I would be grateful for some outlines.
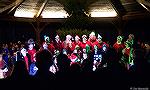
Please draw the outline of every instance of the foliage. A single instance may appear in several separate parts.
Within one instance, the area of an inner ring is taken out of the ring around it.
[[[99,0],[55,0],[57,1],[63,5],[65,10],[67,11],[70,16],[72,13],[78,13],[78,11],[81,12],[79,11],[83,11],[87,12],[88,11],[88,7],[93,3]]]
[[[66,21],[63,25],[62,27],[67,28],[73,28],[71,29],[77,28],[82,29],[89,28],[92,23],[94,22],[91,17],[88,16],[88,13],[90,12],[88,12],[90,5],[96,2],[96,1],[100,1],[98,0],[55,0],[60,3],[64,6],[64,10],[67,11],[67,14],[68,12],[69,16]]]
[[[91,26],[94,21],[92,18],[84,16],[80,16],[76,15],[78,16],[72,16],[70,17],[63,23],[62,27],[66,28],[70,28],[74,29],[76,28],[83,29],[91,27],[90,26],[90,24]]]
[[[86,30],[78,29],[69,29],[61,28],[63,29],[59,29],[56,31],[58,35],[59,35],[62,40],[65,40],[66,35],[70,34],[70,36],[71,34],[74,38],[76,34],[77,35],[81,38],[83,34],[84,36],[84,34],[88,36],[91,32],[91,31],[84,29]],[[92,31],[94,31],[93,29]]]

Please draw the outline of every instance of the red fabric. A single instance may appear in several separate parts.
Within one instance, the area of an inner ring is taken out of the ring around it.
[[[123,44],[117,44],[117,41],[113,46],[114,50],[115,49],[118,53],[120,48],[121,49],[125,48],[125,45]]]
[[[63,49],[67,49],[68,47],[66,46],[68,46],[66,42],[64,40],[62,44]]]
[[[69,57],[69,58],[72,62],[76,61],[74,60],[77,59],[77,56],[72,53]]]
[[[0,61],[0,69],[2,69],[5,65],[4,61],[2,61],[4,60]]]
[[[76,46],[79,45],[77,46],[81,47],[81,43],[80,40],[77,44],[77,42],[73,42],[72,44],[73,48],[72,46],[71,50],[75,50]]]
[[[30,50],[28,50],[28,53],[31,57],[31,62],[34,62],[34,55],[36,52],[36,50],[34,49]]]
[[[87,44],[88,45],[91,47],[91,43],[88,41],[85,43],[81,42],[81,45],[80,45],[82,49],[85,49]]]
[[[26,55],[24,58],[26,65],[27,70],[29,70],[28,59],[28,57]]]
[[[75,46],[78,45],[80,48],[81,44],[81,41],[77,41],[79,42],[74,42]]]
[[[48,45],[48,50],[52,52],[53,54],[55,49],[55,48],[53,44],[51,43],[49,44]]]
[[[71,52],[73,52],[74,48],[75,50],[75,46],[74,42],[71,43],[71,47],[69,47],[69,43],[66,43],[65,40],[62,44],[62,47],[68,51]]]
[[[89,42],[91,43],[91,50],[94,50],[94,46],[97,45],[98,47],[99,42],[97,40],[93,42]]]
[[[75,47],[75,43],[73,41],[72,43],[72,47],[69,49],[72,51],[74,51]]]
[[[130,47],[129,49],[125,48],[125,50],[124,54],[125,54],[129,56],[130,54]]]
[[[62,51],[62,44],[59,40],[58,44],[56,41],[54,44],[55,49],[60,50],[58,51]]]
[[[105,43],[107,42],[101,42],[103,43],[99,43],[98,46],[99,49],[103,49],[102,48],[104,44],[108,47],[106,48],[109,48],[109,44]]]

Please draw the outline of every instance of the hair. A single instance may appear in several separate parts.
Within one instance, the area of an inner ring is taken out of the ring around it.
[[[53,64],[52,57],[52,53],[50,51],[46,50],[42,50],[37,52],[35,58],[36,56],[36,63],[38,67],[48,67],[52,65]]]

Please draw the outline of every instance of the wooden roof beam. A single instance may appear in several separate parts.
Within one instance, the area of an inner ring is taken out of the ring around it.
[[[16,5],[7,13],[9,14],[10,13],[22,3],[23,3],[24,0],[16,0]]]
[[[36,13],[36,18],[38,18],[41,14],[44,9],[45,5],[47,4],[48,0],[45,0],[41,7],[40,8],[37,14]]]
[[[1,9],[0,8],[0,13],[1,13],[15,6],[17,5],[15,4],[21,3],[19,2],[23,0],[16,0],[16,1],[9,5]]]

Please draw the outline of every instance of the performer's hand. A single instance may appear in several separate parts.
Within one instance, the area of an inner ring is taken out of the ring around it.
[[[125,49],[123,49],[122,51],[123,55],[125,53]]]

